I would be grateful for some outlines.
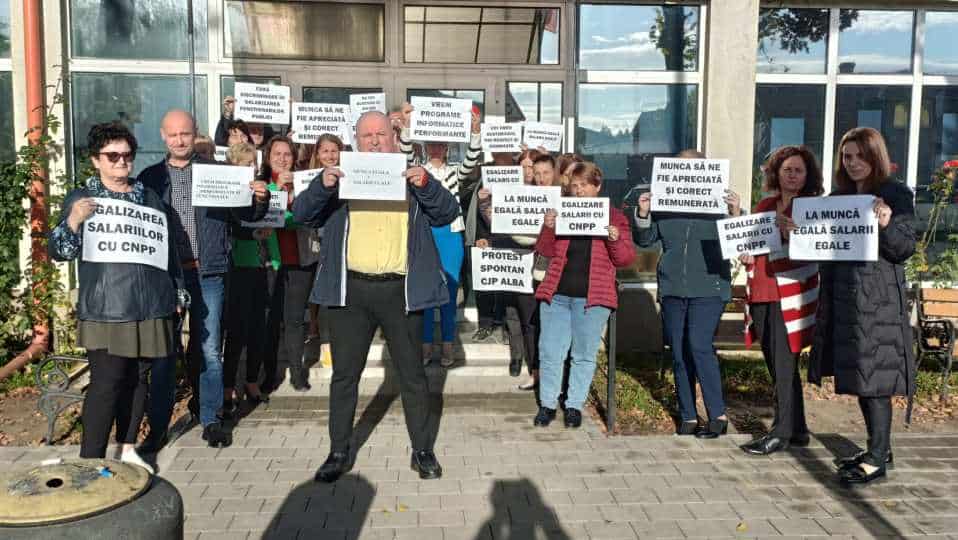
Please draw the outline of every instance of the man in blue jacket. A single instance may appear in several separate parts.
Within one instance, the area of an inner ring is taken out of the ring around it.
[[[316,474],[317,481],[333,482],[352,467],[349,445],[358,395],[358,386],[376,326],[382,327],[399,378],[406,423],[412,446],[411,467],[424,479],[440,478],[442,471],[433,451],[433,437],[429,432],[429,393],[426,374],[420,359],[423,310],[438,307],[448,301],[448,292],[431,228],[450,224],[459,214],[459,206],[455,197],[420,166],[406,170],[407,198],[403,201],[344,200],[339,198],[339,181],[344,175],[340,168],[327,168],[293,203],[292,209],[295,221],[324,229],[323,250],[310,301],[328,307],[334,363],[330,389],[330,454]],[[360,152],[398,153],[398,139],[386,116],[378,112],[369,112],[361,116],[356,126],[356,145]]]
[[[154,190],[174,211],[172,218],[176,251],[182,267],[186,286],[191,298],[190,313],[190,339],[187,355],[188,370],[193,393],[190,408],[203,425],[203,438],[212,447],[226,447],[232,444],[231,434],[222,424],[217,414],[223,403],[223,391],[220,323],[230,262],[231,241],[229,224],[231,219],[254,221],[262,218],[268,210],[269,194],[265,181],[252,181],[251,186],[254,193],[250,206],[241,208],[193,207],[192,202],[192,163],[214,164],[198,156],[193,152],[196,129],[194,118],[187,111],[171,110],[161,120],[161,135],[169,152],[164,160],[144,170],[138,177],[145,186]],[[172,362],[153,365],[151,378],[150,435],[143,448],[146,452],[158,450],[164,444],[173,403],[174,381],[174,367]]]

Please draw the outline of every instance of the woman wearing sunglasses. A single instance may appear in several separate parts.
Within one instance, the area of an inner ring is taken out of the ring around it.
[[[154,359],[165,358],[175,353],[175,333],[174,314],[184,306],[178,304],[178,298],[187,298],[182,291],[182,277],[171,237],[170,210],[155,193],[130,176],[137,147],[136,139],[126,127],[116,122],[94,125],[87,136],[91,162],[97,173],[86,181],[84,186],[69,192],[63,204],[60,221],[50,234],[48,247],[51,257],[59,262],[78,259],[79,291],[77,305],[79,345],[87,349],[90,368],[90,383],[82,408],[83,431],[80,458],[105,458],[111,428],[116,425],[116,440],[121,446],[121,460],[152,470],[136,453],[134,446],[146,403],[146,377],[141,377]],[[98,230],[103,234],[116,235],[117,245],[126,240],[117,233],[111,233],[108,226],[88,227],[84,224],[95,215],[104,199],[113,199],[162,213],[165,223],[168,258],[163,268],[147,264],[88,261],[83,248],[85,235]]]

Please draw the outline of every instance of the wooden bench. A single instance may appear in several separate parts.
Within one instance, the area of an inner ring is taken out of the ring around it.
[[[918,331],[916,335],[919,365],[925,357],[935,358],[941,366],[943,378],[941,393],[942,402],[947,400],[949,392],[949,382],[955,351],[955,322],[958,318],[958,289],[921,288],[914,285],[918,320]]]
[[[43,359],[35,369],[35,383],[40,392],[37,406],[38,410],[46,417],[48,430],[46,440],[47,445],[53,444],[56,420],[62,412],[72,405],[83,400],[86,387],[79,385],[78,380],[88,368],[88,360],[84,357],[77,357],[57,355],[52,355]],[[82,364],[81,368],[70,371],[70,367],[77,363]]]

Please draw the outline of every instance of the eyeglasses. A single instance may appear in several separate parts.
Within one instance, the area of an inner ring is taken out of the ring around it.
[[[135,157],[135,152],[100,152],[99,155],[104,157],[111,163],[117,163],[121,157],[123,158],[126,163],[131,163]]]

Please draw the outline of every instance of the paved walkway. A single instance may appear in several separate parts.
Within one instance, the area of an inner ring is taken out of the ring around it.
[[[846,453],[852,441],[838,435],[819,435],[811,447],[768,458],[749,458],[735,448],[748,437],[731,435],[711,442],[670,436],[606,438],[590,418],[581,430],[565,430],[559,421],[547,430],[531,427],[534,404],[528,393],[451,394],[434,404],[443,410],[436,451],[445,471],[441,480],[421,481],[409,467],[409,447],[398,398],[363,398],[356,441],[361,442],[354,471],[334,485],[315,484],[311,478],[327,453],[328,397],[278,396],[240,421],[231,449],[207,449],[194,428],[158,456],[161,474],[179,488],[185,501],[187,539],[337,539],[356,538],[465,539],[474,540],[683,538],[688,537],[791,538],[830,536],[848,538],[937,536],[958,539],[958,435],[895,437],[896,469],[884,483],[851,490],[835,484],[831,460],[835,452]],[[0,467],[35,462],[52,454],[77,455],[75,446],[50,449],[0,448]]]

